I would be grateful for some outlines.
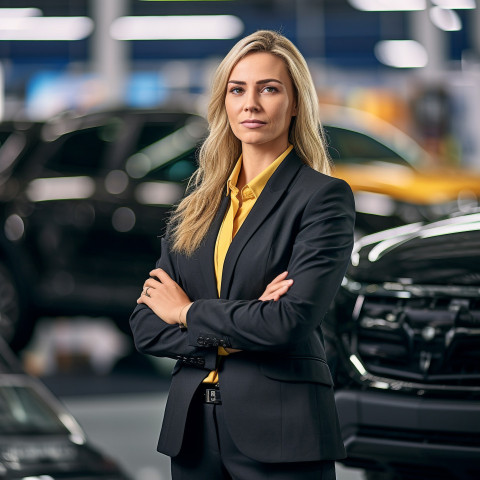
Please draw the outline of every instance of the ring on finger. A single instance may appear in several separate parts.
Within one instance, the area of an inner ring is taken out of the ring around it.
[[[149,293],[148,292],[149,289],[153,287],[146,287],[144,291],[144,295],[148,297],[151,297]]]

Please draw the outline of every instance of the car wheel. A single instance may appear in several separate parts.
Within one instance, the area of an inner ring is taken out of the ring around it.
[[[19,350],[24,347],[31,337],[33,325],[31,321],[29,321],[27,313],[27,305],[21,294],[16,281],[8,268],[0,260],[0,334],[10,345],[15,350]]]

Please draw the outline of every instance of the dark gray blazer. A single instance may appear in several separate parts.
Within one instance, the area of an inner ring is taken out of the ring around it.
[[[321,174],[304,165],[293,150],[274,173],[232,242],[225,259],[220,299],[217,293],[214,269],[214,249],[217,235],[230,198],[225,197],[201,247],[190,257],[170,252],[168,239],[162,239],[162,252],[156,266],[165,270],[185,291],[193,303],[187,315],[188,331],[164,323],[145,305],[136,306],[130,320],[137,350],[146,354],[177,358],[157,450],[170,456],[176,456],[181,448],[189,405],[196,389],[208,372],[215,368],[217,347],[221,345],[243,350],[225,358],[219,373],[224,414],[233,440],[245,455],[262,462],[312,461],[343,458],[345,453],[339,430],[331,377],[326,361],[323,337],[320,324],[342,280],[353,245],[354,205],[352,193],[348,185],[341,180]],[[295,283],[278,302],[258,300],[269,282],[286,269]]]

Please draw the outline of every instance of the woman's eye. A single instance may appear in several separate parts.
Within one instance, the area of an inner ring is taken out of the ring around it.
[[[267,86],[265,87],[264,87],[263,91],[267,93],[273,93],[277,91],[278,91],[276,87],[271,86]]]
[[[239,87],[234,87],[229,91],[234,94],[238,94],[242,93],[242,89]]]

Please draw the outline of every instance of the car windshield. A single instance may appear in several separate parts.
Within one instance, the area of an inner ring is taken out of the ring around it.
[[[69,432],[52,409],[32,387],[24,385],[13,385],[0,383],[0,435],[25,434],[68,434]]]
[[[406,166],[412,167],[405,159],[389,147],[381,143],[375,139],[362,133],[347,129],[329,125],[325,127],[328,149],[330,156],[335,164],[348,164],[352,165],[359,164],[370,164],[379,162]]]
[[[145,125],[137,141],[136,153],[127,160],[126,169],[133,178],[143,178],[152,180],[181,183],[187,181],[197,168],[195,154],[197,145],[203,132],[203,123],[195,119],[185,125],[173,131],[164,125],[157,123],[153,123]]]

